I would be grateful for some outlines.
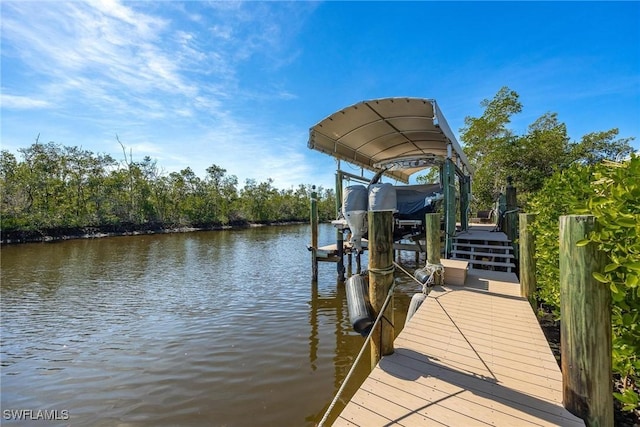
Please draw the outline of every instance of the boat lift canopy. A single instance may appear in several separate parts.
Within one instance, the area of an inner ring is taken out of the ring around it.
[[[375,172],[386,169],[386,176],[407,184],[411,175],[429,167],[442,165],[447,158],[451,159],[461,175],[471,175],[472,169],[465,155],[442,114],[435,100],[416,98],[386,98],[359,102],[330,115],[311,128],[308,147],[339,159]]]
[[[443,190],[445,245],[445,257],[452,252],[452,240],[456,233],[456,222],[459,217],[462,230],[468,230],[468,224],[472,168],[435,101],[431,99],[395,97],[363,101],[345,108],[332,114],[310,128],[308,147],[376,173],[383,173],[393,179],[407,184],[411,175],[427,168],[438,167],[440,172],[440,184]],[[342,179],[346,174],[338,169],[336,176],[336,210],[339,215],[342,201]],[[342,258],[342,230],[337,230],[337,248]],[[339,276],[344,269],[340,261],[338,265]],[[456,194],[459,188],[459,198]]]

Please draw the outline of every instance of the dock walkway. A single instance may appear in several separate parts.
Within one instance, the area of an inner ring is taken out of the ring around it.
[[[520,296],[517,277],[512,273],[470,269],[464,286],[445,286],[435,288],[395,341],[395,353],[384,357],[367,378],[336,420],[333,426],[488,426],[584,426],[583,422],[562,407],[562,378],[559,368],[530,305]]]

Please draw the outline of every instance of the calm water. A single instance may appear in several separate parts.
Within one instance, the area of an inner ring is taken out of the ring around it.
[[[194,426],[310,426],[318,422],[348,371],[364,340],[349,326],[344,288],[335,283],[335,263],[320,263],[319,282],[315,287],[310,280],[309,227],[304,225],[167,235],[122,237],[2,247],[1,258],[1,403],[4,425],[143,426],[175,425]],[[69,420],[53,422],[14,422],[4,418],[5,410],[47,410],[68,411]],[[417,289],[408,279],[402,278],[395,297],[396,323],[402,327],[411,293]],[[328,224],[320,226],[320,244],[331,243],[336,233]],[[353,392],[368,371],[369,360],[365,360],[349,393]],[[414,268],[413,257],[407,254],[407,267]]]

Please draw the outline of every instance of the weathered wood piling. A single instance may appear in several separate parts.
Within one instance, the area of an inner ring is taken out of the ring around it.
[[[336,229],[336,246],[338,259],[337,266],[337,280],[342,283],[345,279],[344,252],[344,237],[342,229]],[[342,205],[343,190],[342,185],[342,173],[338,170],[335,175],[336,179],[336,210],[338,217],[343,206]]]
[[[612,365],[611,293],[608,286],[595,280],[592,273],[602,271],[605,261],[604,255],[591,243],[578,245],[579,241],[586,239],[591,231],[595,230],[596,221],[594,216],[569,215],[560,217],[560,294],[561,316],[561,349],[564,405],[570,412],[584,420],[587,426],[613,426]]]
[[[369,296],[371,305],[376,315],[380,313],[394,280],[393,219],[393,213],[389,211],[368,211],[369,258]],[[373,331],[371,339],[371,364],[372,370],[381,358],[394,352],[393,342],[395,337],[393,318],[393,298],[387,306],[379,323]]]
[[[318,217],[317,194],[315,190],[315,186],[313,186],[312,191],[310,197],[310,218],[312,239],[311,243],[312,263],[312,280],[317,282],[318,278],[318,263],[317,259],[318,239]]]

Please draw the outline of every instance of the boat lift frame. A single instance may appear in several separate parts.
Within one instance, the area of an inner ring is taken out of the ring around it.
[[[397,181],[407,184],[411,175],[431,167],[438,167],[440,180],[443,190],[444,256],[448,258],[452,250],[452,241],[457,232],[458,209],[461,231],[468,230],[472,174],[473,170],[438,106],[435,100],[418,98],[384,98],[361,102],[337,111],[310,128],[308,147],[334,157],[338,165],[335,176],[336,214],[340,215],[343,192],[343,180],[348,179],[368,183],[364,175],[364,168]],[[336,230],[337,267],[338,279],[344,279],[344,237],[342,228]],[[363,174],[359,176],[340,170],[340,160],[361,167]],[[459,204],[457,195],[459,191]]]

